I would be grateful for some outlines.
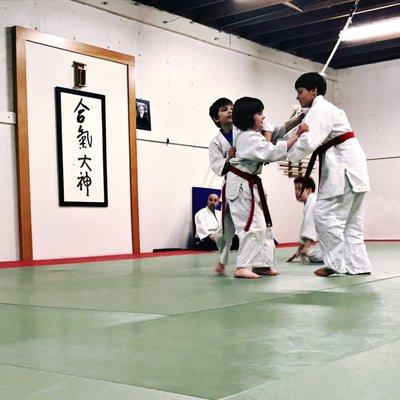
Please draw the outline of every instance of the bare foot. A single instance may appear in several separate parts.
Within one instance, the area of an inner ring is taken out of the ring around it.
[[[337,273],[336,271],[330,268],[326,267],[322,267],[314,271],[314,274],[321,277],[327,277],[329,276]]]
[[[219,260],[215,268],[215,272],[216,274],[221,276],[225,275],[225,265],[220,262]]]
[[[260,268],[253,268],[252,271],[257,274],[261,275],[274,276],[278,275],[279,273],[278,271],[270,267],[264,267]]]
[[[235,279],[236,278],[253,279],[258,279],[262,277],[246,268],[237,268],[234,274]]]

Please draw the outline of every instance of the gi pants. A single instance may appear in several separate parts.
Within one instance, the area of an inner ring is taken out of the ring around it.
[[[352,187],[346,177],[344,195],[334,197],[327,199],[317,199],[314,215],[316,229],[318,234],[323,259],[325,266],[330,268],[339,273],[358,274],[371,272],[371,265],[366,250],[363,233],[364,213],[364,207],[363,202],[365,193],[356,193],[352,191]]]
[[[248,231],[244,230],[249,216],[251,204],[251,198],[247,192],[244,192],[241,186],[237,197],[233,200],[227,200],[230,208],[230,212],[239,240],[239,246],[237,258],[237,267],[250,268],[254,268],[275,267],[276,263],[275,252],[275,245],[272,233],[272,229],[267,227],[259,198],[258,190],[254,188],[255,202],[255,207],[253,220]]]
[[[319,243],[315,243],[317,244],[311,246],[309,250],[307,251],[306,256],[311,263],[319,263],[323,262],[321,250]]]
[[[228,201],[226,201],[224,213],[224,220],[219,228],[216,233],[216,242],[220,253],[219,260],[223,265],[228,265],[229,252],[231,248],[234,235],[235,235],[235,226],[233,222]],[[223,230],[222,225],[224,228]]]

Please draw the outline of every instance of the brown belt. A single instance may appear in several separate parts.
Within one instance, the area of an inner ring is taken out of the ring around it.
[[[268,208],[264,190],[262,184],[262,180],[258,175],[254,175],[243,171],[229,164],[229,171],[242,178],[248,181],[252,197],[251,207],[249,216],[244,230],[248,231],[252,222],[254,215],[255,207],[254,186],[256,185],[259,193],[261,204],[265,219],[267,227],[272,227],[272,222],[270,214]],[[222,191],[223,211],[225,207],[225,184]]]
[[[350,131],[338,136],[327,142],[321,145],[313,152],[307,167],[304,177],[303,185],[300,196],[305,189],[305,182],[310,176],[317,157],[319,157],[319,173],[318,178],[320,183],[322,168],[323,157],[326,151],[331,147],[335,146],[355,137],[355,133]]]

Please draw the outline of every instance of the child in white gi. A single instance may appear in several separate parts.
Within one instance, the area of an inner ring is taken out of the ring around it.
[[[233,105],[232,101],[226,98],[219,98],[210,106],[209,113],[210,116],[219,129],[219,134],[209,143],[209,155],[210,167],[217,176],[226,176],[228,169],[230,159],[235,156],[235,149],[233,145],[234,136],[232,118],[232,109]],[[220,254],[215,270],[218,275],[224,275],[229,256],[229,251],[233,243],[233,248],[237,248],[237,238],[235,235],[235,228],[231,217],[229,205],[225,203],[223,222],[216,234],[216,241]],[[263,127],[263,133],[269,141],[275,141],[283,136],[289,131],[299,124],[304,117],[304,114],[300,112],[294,112],[287,122],[268,131]],[[222,189],[224,198],[224,186]]]
[[[233,105],[232,101],[226,98],[219,98],[210,106],[209,113],[210,116],[219,129],[218,135],[210,142],[209,149],[209,156],[210,166],[216,175],[221,176],[225,176],[228,170],[229,161],[235,154],[235,149],[232,145],[233,141],[232,109]],[[223,212],[223,222],[216,234],[216,241],[220,254],[215,270],[216,274],[223,275],[225,271],[225,266],[228,262],[229,252],[235,232],[234,225],[230,215],[229,207],[226,206]],[[224,186],[222,189],[224,193]]]
[[[303,177],[298,177],[294,179],[295,194],[296,199],[304,204],[304,214],[299,237],[299,245],[297,251],[286,261],[290,262],[299,257],[303,258],[312,263],[318,263],[323,262],[317,234],[314,221],[314,210],[316,202],[315,185],[314,181],[310,176],[307,180]]]
[[[267,141],[261,132],[265,118],[263,112],[264,108],[263,103],[258,99],[245,97],[236,101],[233,108],[233,123],[239,130],[235,138],[236,156],[230,160],[229,171],[227,175],[226,196],[230,211],[240,242],[237,260],[237,266],[234,276],[238,278],[258,279],[263,275],[277,275],[278,273],[274,268],[276,263],[275,256],[275,247],[271,229],[272,225],[260,179],[258,175],[262,172],[263,163],[276,161],[286,157],[287,151],[295,142],[306,127],[303,127],[287,140],[278,141],[276,145]]]
[[[359,274],[369,274],[372,270],[366,250],[363,233],[363,201],[365,193],[370,190],[365,155],[359,143],[351,129],[349,122],[344,111],[338,108],[324,98],[326,90],[326,81],[317,71],[301,75],[294,84],[297,91],[297,99],[302,107],[311,107],[304,120],[308,127],[308,132],[301,137],[291,149],[288,154],[289,161],[297,162],[313,152],[311,160],[320,155],[320,176],[318,196],[314,213],[315,224],[318,235],[325,267],[317,269],[314,273],[319,276],[326,277],[336,273]]]

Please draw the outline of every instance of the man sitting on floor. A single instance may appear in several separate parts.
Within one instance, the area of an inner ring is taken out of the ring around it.
[[[216,209],[219,202],[219,197],[215,194],[209,194],[206,207],[198,211],[195,215],[195,221],[196,231],[195,235],[196,239],[195,244],[195,248],[199,250],[204,250],[209,251],[218,250],[216,243],[215,234],[217,230],[221,224],[221,211]]]

